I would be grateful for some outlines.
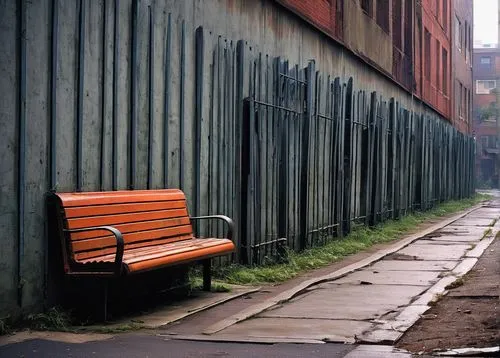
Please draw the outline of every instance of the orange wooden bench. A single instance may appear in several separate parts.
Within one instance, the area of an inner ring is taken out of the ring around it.
[[[69,193],[50,193],[49,198],[55,211],[58,233],[62,246],[64,270],[67,275],[78,276],[121,277],[170,266],[198,262],[203,264],[203,290],[211,290],[211,258],[232,253],[235,248],[232,239],[234,225],[231,219],[222,215],[195,217],[189,217],[184,192],[174,189],[162,189],[160,190],[147,190]],[[192,222],[203,219],[214,219],[226,221],[228,227],[227,238],[194,238]],[[107,287],[105,293],[105,318],[107,302]]]

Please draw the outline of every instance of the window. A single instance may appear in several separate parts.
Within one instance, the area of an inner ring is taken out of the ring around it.
[[[477,80],[476,83],[476,94],[487,94],[491,93],[491,90],[496,88],[496,81],[494,80]]]
[[[487,146],[488,140],[488,136],[481,136],[480,138],[481,146],[482,148],[486,148]]]
[[[373,17],[373,6],[372,1],[374,0],[361,0],[361,7],[362,9],[368,16]]]
[[[448,85],[447,87],[448,81],[448,67],[447,69],[448,61],[448,55],[447,51],[443,46],[442,53],[442,76],[443,74],[442,83],[442,90],[445,95],[447,95],[448,89]]]
[[[403,17],[402,10],[402,1],[392,1],[392,29],[393,43],[398,49],[403,49],[402,45],[403,41],[402,24]]]
[[[430,80],[430,72],[431,74],[430,67],[431,57],[430,52],[431,48],[430,44],[431,40],[431,36],[429,31],[425,27],[424,36],[424,56],[425,60],[424,61],[424,71],[426,79]]]
[[[487,138],[486,143],[486,148],[497,148],[497,137],[493,135],[488,135],[490,136],[484,136]]]
[[[468,40],[469,45],[468,50],[468,57],[469,61],[468,61],[471,66],[472,66],[472,49],[473,45],[471,25],[470,27],[469,25],[468,34],[465,35],[468,36],[469,42]]]
[[[460,118],[463,118],[463,86],[461,82],[458,82],[458,98],[457,102],[458,108],[458,114]]]
[[[462,42],[461,27],[461,23],[458,17],[455,17],[455,42],[456,46],[460,51],[462,48]]]
[[[465,113],[464,118],[465,116],[465,121],[468,122],[469,120],[469,91],[468,89],[464,87],[465,92],[464,101],[465,101],[464,105],[465,109]]]
[[[377,0],[376,5],[377,10],[376,15],[376,21],[379,26],[386,32],[389,33],[389,0]]]
[[[481,56],[480,59],[480,64],[483,65],[491,65],[491,57],[489,56]]]
[[[443,23],[443,27],[446,33],[449,31],[447,30],[448,24],[448,0],[441,0],[443,1],[442,6]]]
[[[436,49],[435,54],[436,74],[436,88],[439,90],[441,88],[440,83],[440,67],[441,63],[439,57],[440,57],[441,49],[441,45],[439,41],[439,40],[436,39]]]

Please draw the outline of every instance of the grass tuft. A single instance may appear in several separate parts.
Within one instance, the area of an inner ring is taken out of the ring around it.
[[[201,290],[203,287],[203,281],[198,271],[193,270],[190,274],[189,279],[189,291],[191,292],[197,290]],[[221,282],[212,281],[211,288],[211,292],[219,292],[217,293],[226,292],[231,292],[231,287],[225,283]]]
[[[319,268],[340,260],[345,257],[362,251],[376,244],[389,242],[399,238],[413,230],[420,224],[428,220],[434,219],[464,210],[482,201],[490,199],[490,195],[478,194],[471,198],[445,202],[426,212],[416,212],[403,217],[398,220],[389,220],[374,227],[368,227],[361,225],[355,226],[351,232],[342,239],[330,238],[324,246],[311,248],[299,253],[288,251],[285,258],[285,263],[271,264],[260,266],[248,267],[240,265],[234,265],[218,268],[214,273],[217,278],[225,282],[233,284],[252,284],[275,283],[283,282],[292,278],[303,272]]]
[[[9,334],[13,331],[12,330],[9,323],[10,319],[10,316],[6,316],[8,317],[1,318],[0,321],[0,336]]]
[[[44,331],[49,330],[64,331],[68,331],[71,324],[71,319],[70,315],[66,312],[62,311],[55,307],[54,307],[43,313],[31,314],[27,316],[25,320],[27,324],[31,329],[35,330]]]
[[[465,281],[464,277],[459,277],[454,281],[446,286],[445,289],[448,290],[457,288],[461,286],[465,283]]]

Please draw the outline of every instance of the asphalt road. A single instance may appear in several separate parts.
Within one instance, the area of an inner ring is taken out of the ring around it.
[[[8,345],[0,346],[0,357],[11,358],[20,357],[27,358],[32,357],[63,358],[76,358],[100,357],[121,358],[192,357],[316,357],[343,357],[356,347],[352,345],[334,344],[248,344],[209,342],[170,340],[161,337],[149,335],[121,335],[109,340],[75,344],[36,339]]]

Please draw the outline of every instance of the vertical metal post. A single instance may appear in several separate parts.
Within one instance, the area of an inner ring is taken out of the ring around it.
[[[351,226],[351,195],[352,175],[351,160],[352,154],[353,110],[353,80],[351,76],[348,81],[345,94],[344,115],[343,121],[344,129],[344,141],[343,145],[344,151],[343,159],[344,175],[343,202],[343,212],[341,229],[343,234],[347,234],[350,230]]]
[[[240,261],[244,264],[248,264],[246,227],[245,229],[244,225],[247,219],[246,214],[247,202],[244,200],[246,187],[243,182],[247,180],[243,165],[243,138],[245,134],[243,123],[243,104],[244,60],[244,40],[238,40],[236,47],[236,101],[237,105],[236,116],[236,124],[235,128],[236,146],[235,151],[236,155],[235,170],[235,192],[240,194],[240,200],[236,207],[238,221],[237,220],[236,236],[239,240],[240,247],[239,256]],[[214,75],[211,80],[214,81]],[[209,138],[212,142],[212,137]],[[214,87],[212,82],[212,88]]]
[[[147,188],[150,189],[153,187],[153,146],[154,124],[154,55],[154,46],[155,42],[154,33],[154,12],[150,5],[149,8],[149,95],[149,121],[148,150],[148,160],[147,183]]]
[[[201,177],[200,165],[201,157],[201,131],[202,127],[203,95],[203,87],[204,83],[203,80],[204,72],[203,74],[204,58],[204,36],[202,27],[198,27],[196,30],[195,39],[195,48],[196,46],[195,61],[195,126],[194,161],[195,181],[195,211],[196,215],[200,215]],[[199,230],[197,226],[197,235]]]
[[[136,159],[137,137],[138,100],[138,80],[137,76],[138,66],[138,24],[139,0],[133,0],[132,7],[132,44],[131,49],[132,53],[131,56],[132,60],[131,69],[131,95],[130,140],[129,144],[130,158],[129,185],[129,189],[135,189],[136,183]]]
[[[104,158],[105,146],[105,133],[106,111],[106,82],[107,52],[106,50],[107,46],[107,39],[106,34],[107,26],[107,1],[103,0],[103,17],[102,40],[102,52],[103,56],[102,65],[102,89],[101,87],[102,95],[101,122],[101,126],[100,135],[101,139],[100,146],[100,164],[99,183],[99,187],[102,192],[104,189],[104,182],[105,162]]]
[[[182,191],[184,184],[184,127],[185,123],[184,114],[185,107],[184,105],[185,83],[185,22],[183,19],[181,30],[180,62],[180,77],[179,110],[179,167],[180,165],[179,174],[179,186]]]
[[[315,64],[314,61],[310,61],[307,67],[306,76],[307,76],[306,83],[306,109],[303,121],[303,125],[302,129],[303,133],[303,138],[301,157],[301,166],[299,192],[300,227],[299,250],[303,250],[306,246],[307,240],[308,220],[309,212],[308,197],[309,185],[308,181],[309,155],[309,129],[313,114],[313,96],[315,68]]]
[[[164,187],[167,188],[168,186],[169,152],[169,121],[170,99],[170,73],[171,39],[171,13],[169,13],[168,16],[166,34],[166,41],[164,65],[164,84],[165,88],[164,97],[164,121],[163,125],[164,133],[164,141],[163,145],[164,159]]]
[[[118,162],[117,158],[118,152],[118,93],[119,85],[118,87],[119,69],[118,63],[119,53],[119,0],[115,0],[114,3],[114,37],[113,60],[113,95],[112,99],[113,103],[112,114],[112,141],[113,139],[112,148],[112,189],[117,191],[118,171]]]
[[[58,61],[58,0],[52,0],[52,22],[51,45],[52,54],[51,55],[51,87],[50,126],[50,190],[56,190],[57,180],[57,159],[56,155],[57,121],[57,105],[56,101],[57,97],[57,83]]]
[[[77,116],[77,121],[76,132],[77,142],[76,155],[77,159],[76,180],[76,191],[81,191],[83,184],[83,130],[83,106],[84,90],[85,48],[85,34],[86,0],[80,0],[79,32],[79,45],[78,52],[79,56],[78,65],[78,69]]]
[[[22,269],[24,254],[25,234],[24,229],[25,195],[26,185],[25,180],[26,152],[26,82],[27,78],[26,71],[26,15],[27,9],[26,4],[26,0],[19,1],[19,14],[20,18],[19,27],[19,55],[20,59],[19,76],[19,80],[20,84],[19,89],[19,123],[18,172],[18,251],[17,274],[18,283],[17,302],[19,307],[22,307],[23,299],[23,288],[24,282]]]

